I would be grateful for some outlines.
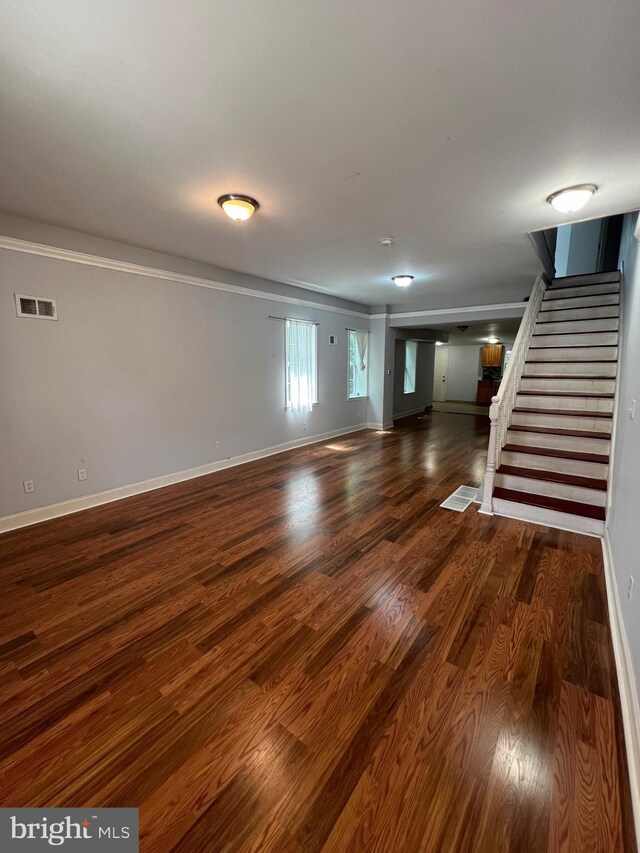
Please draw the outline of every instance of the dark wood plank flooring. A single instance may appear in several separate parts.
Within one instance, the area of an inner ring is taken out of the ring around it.
[[[487,442],[486,417],[437,413],[424,420],[411,419],[384,433],[357,433],[5,535],[0,540],[0,788],[3,806],[138,806],[142,851],[491,851],[631,851],[635,848],[599,540],[504,519],[442,510],[437,505],[459,485],[480,482]]]

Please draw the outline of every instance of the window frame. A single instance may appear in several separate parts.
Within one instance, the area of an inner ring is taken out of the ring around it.
[[[368,399],[369,361],[369,346],[367,347],[366,374],[366,393],[362,396],[352,396],[350,392],[351,376],[351,335],[355,335],[357,330],[349,329],[347,339],[347,401],[356,401]],[[356,343],[356,350],[357,348],[357,341]]]
[[[416,393],[417,371],[418,357],[418,341],[405,340],[405,354],[403,378],[403,393],[406,395]],[[407,390],[407,357],[410,343],[414,349],[415,357],[413,360],[413,367],[412,386],[410,390]]]
[[[291,322],[301,323],[311,327],[313,336],[314,369],[314,398],[311,404],[313,410],[319,405],[319,368],[318,345],[318,323],[314,321],[291,318],[286,318],[285,320],[283,333],[284,337],[284,386],[285,412],[292,413],[292,407],[289,395],[290,382],[289,381],[289,362],[287,332],[287,319]]]

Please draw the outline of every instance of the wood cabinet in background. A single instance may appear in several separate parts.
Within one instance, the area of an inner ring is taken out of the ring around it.
[[[501,367],[503,356],[503,345],[499,344],[487,344],[482,347],[481,358],[482,356],[482,367]]]
[[[490,406],[492,397],[498,393],[500,382],[496,381],[478,380],[477,389],[476,404]]]

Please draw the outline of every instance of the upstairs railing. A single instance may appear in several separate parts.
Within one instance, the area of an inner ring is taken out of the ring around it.
[[[500,464],[501,453],[506,441],[506,437],[527,354],[544,294],[549,284],[544,273],[540,273],[536,280],[513,346],[510,358],[497,393],[492,399],[489,415],[491,424],[486,468],[482,492],[481,512],[491,514],[495,473]]]

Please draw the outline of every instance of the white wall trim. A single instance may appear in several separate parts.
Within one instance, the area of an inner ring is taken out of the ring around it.
[[[286,296],[266,291],[262,291],[171,271],[103,257],[0,235],[0,248],[35,255],[147,277],[156,278],[180,284],[200,287],[283,303],[303,306],[338,314],[368,319],[370,314],[293,297]]]
[[[613,560],[609,531],[607,526],[602,540],[603,560],[606,585],[609,619],[617,676],[623,722],[629,777],[630,790],[636,831],[636,837],[640,839],[640,702],[632,664],[631,655],[623,622]]]
[[[369,315],[369,319],[389,319],[392,315],[388,313],[374,313],[376,314],[371,314]]]
[[[617,367],[614,388],[614,397],[613,412],[609,450],[609,456],[606,501],[606,511],[608,519],[612,506],[614,479],[614,464],[617,440],[617,435],[621,403],[620,394],[623,350],[625,337],[624,320],[624,293],[624,274],[619,272],[619,293],[618,316]]]
[[[390,429],[394,427],[393,421],[384,424],[380,423],[369,422],[366,424],[366,428],[378,431]]]
[[[420,414],[425,412],[426,406],[415,408],[410,410],[397,413],[393,413],[393,420],[411,416],[411,415]]]
[[[35,508],[0,518],[0,534],[6,532],[136,495],[240,465],[311,444],[320,443],[336,437],[367,429],[379,429],[379,426],[362,423],[348,428],[342,428],[321,434],[294,440],[226,459],[202,465],[197,467],[126,485],[105,491]]]
[[[451,308],[444,307],[439,309],[420,310],[390,314],[391,319],[399,319],[426,316],[432,316],[436,317],[443,314],[463,314],[476,311],[487,311],[521,309],[526,308],[526,303],[521,302],[499,303]]]

